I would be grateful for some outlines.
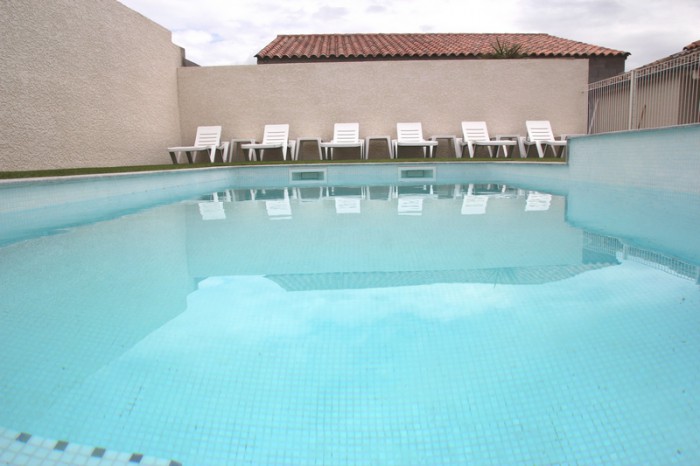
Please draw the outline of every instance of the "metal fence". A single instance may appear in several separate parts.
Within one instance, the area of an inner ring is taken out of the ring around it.
[[[680,278],[692,280],[700,285],[700,266],[695,265],[673,257],[657,252],[629,245],[617,238],[606,236],[591,232],[584,231],[584,248],[588,250],[610,255],[615,257],[621,261],[631,260],[665,272]]]
[[[588,91],[588,134],[616,131],[663,127],[700,122],[700,50],[696,50],[648,65],[605,80],[589,84]]]

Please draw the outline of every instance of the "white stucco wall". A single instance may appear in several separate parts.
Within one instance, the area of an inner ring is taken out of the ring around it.
[[[3,58],[0,79],[0,171],[89,166],[135,165],[165,162],[162,148],[180,141],[176,70],[181,62],[181,49],[172,43],[169,31],[113,0],[3,0],[0,4],[0,49]]]
[[[193,141],[197,125],[222,124],[224,138],[261,138],[265,123],[290,123],[290,137],[319,137],[330,139],[334,122],[360,122],[361,137],[373,135],[395,136],[396,121],[422,121],[425,136],[461,133],[462,120],[485,120],[492,134],[524,134],[526,119],[549,119],[556,133],[585,133],[587,108],[585,91],[587,87],[588,61],[576,59],[528,59],[524,60],[467,60],[324,63],[192,68],[180,68],[178,72],[181,126],[184,142]]]

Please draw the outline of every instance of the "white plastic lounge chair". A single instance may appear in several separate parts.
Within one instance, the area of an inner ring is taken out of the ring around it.
[[[319,145],[324,149],[324,157],[328,160],[333,158],[333,150],[336,148],[359,148],[360,154],[360,158],[364,159],[364,141],[359,138],[359,123],[336,123],[334,126],[334,132],[333,139],[329,142],[323,142]]]
[[[525,157],[529,156],[529,151],[533,144],[536,148],[540,159],[545,156],[547,147],[550,147],[555,157],[557,156],[556,147],[562,147],[561,156],[563,156],[567,143],[563,138],[558,140],[554,137],[549,120],[542,121],[526,121],[527,138],[521,138],[521,154]]]
[[[181,153],[184,152],[190,164],[194,163],[197,152],[204,151],[208,151],[210,160],[213,163],[216,157],[217,151],[221,151],[221,157],[223,162],[227,162],[229,142],[220,143],[222,126],[200,126],[197,130],[195,142],[193,146],[171,147],[167,149],[174,164],[178,164]]]
[[[265,125],[263,139],[261,143],[242,144],[240,149],[248,150],[250,161],[257,161],[258,150],[260,156],[259,161],[263,160],[265,150],[278,149],[282,151],[283,160],[287,160],[287,153],[289,152],[292,159],[295,152],[295,141],[289,141],[289,124],[273,124],[271,125]]]
[[[431,141],[423,139],[422,125],[418,122],[416,123],[397,123],[397,139],[393,141],[394,157],[398,159],[398,147],[422,147],[424,157],[428,156],[432,158],[433,148],[438,145],[438,141]]]
[[[482,121],[462,121],[463,140],[460,141],[460,157],[464,156],[464,149],[467,148],[469,153],[470,158],[473,158],[479,145],[487,148],[490,157],[493,158],[493,147],[497,147],[496,154],[498,158],[499,149],[503,148],[504,157],[508,157],[508,146],[516,146],[516,141],[508,140],[491,140],[487,128],[486,122]]]

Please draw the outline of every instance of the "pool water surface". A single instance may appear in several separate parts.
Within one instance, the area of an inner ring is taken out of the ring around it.
[[[0,336],[4,353],[0,363],[0,427],[12,432],[195,465],[246,464],[518,465],[543,464],[700,464],[700,245],[693,234],[700,225],[697,197],[654,193],[624,194],[583,187],[562,193],[498,183],[456,183],[379,186],[230,187],[104,220],[48,230],[28,237],[0,237]],[[0,443],[0,464],[20,464],[12,450],[18,441]]]

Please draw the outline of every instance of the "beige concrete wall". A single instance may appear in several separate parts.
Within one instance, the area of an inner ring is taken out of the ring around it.
[[[3,0],[0,4],[0,47],[3,60],[0,83],[0,171],[85,166],[133,165],[166,162],[164,148],[180,141],[176,70],[181,62],[181,49],[172,43],[170,32],[114,0]]]
[[[184,68],[178,69],[181,129],[185,142],[194,140],[197,125],[222,124],[224,138],[261,137],[264,123],[290,123],[291,138],[309,136],[330,139],[334,122],[360,122],[361,137],[372,135],[395,135],[395,123],[401,121],[421,121],[425,136],[460,133],[460,122],[464,120],[486,120],[492,135],[503,133],[525,133],[525,119],[550,119],[555,133],[585,133],[587,109],[585,92],[588,78],[588,61],[572,59],[528,59],[524,60],[466,60],[288,64],[284,65]]]

